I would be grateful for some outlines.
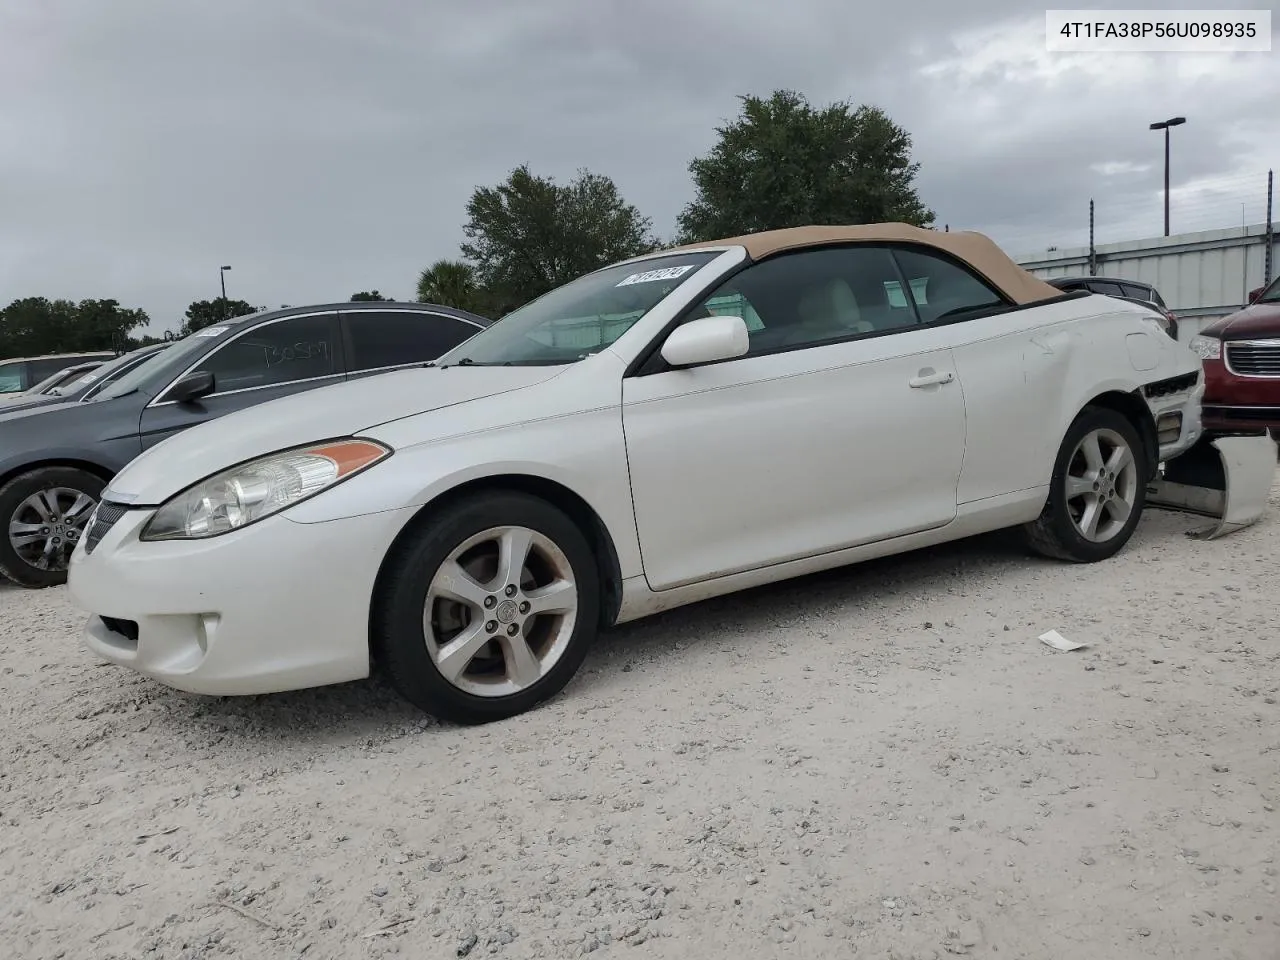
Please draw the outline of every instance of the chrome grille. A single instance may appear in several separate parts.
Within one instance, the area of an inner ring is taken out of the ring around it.
[[[1227,341],[1224,345],[1226,366],[1233,373],[1241,376],[1264,377],[1280,377],[1280,340],[1255,340]]]
[[[85,540],[85,554],[90,554],[119,519],[124,516],[128,509],[126,506],[103,500],[95,510]]]

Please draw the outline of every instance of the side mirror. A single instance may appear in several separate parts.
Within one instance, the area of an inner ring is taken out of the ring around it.
[[[662,346],[661,353],[664,360],[673,367],[684,367],[740,357],[748,352],[750,342],[748,329],[744,320],[738,316],[724,315],[705,317],[693,320],[678,327],[671,333]]]
[[[165,399],[180,403],[190,402],[212,393],[215,387],[214,375],[207,371],[197,371],[189,374],[178,381],[169,391]]]
[[[1258,287],[1248,293],[1248,302],[1252,303],[1256,302],[1263,292],[1264,287]]]

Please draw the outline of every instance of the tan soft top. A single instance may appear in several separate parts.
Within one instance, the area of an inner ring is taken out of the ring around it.
[[[943,232],[900,223],[839,226],[807,226],[774,230],[671,248],[681,250],[734,245],[745,247],[752,260],[760,260],[784,251],[841,242],[885,242],[918,244],[935,248],[963,261],[1017,304],[1026,304],[1063,296],[1063,292],[1029,273],[1012,260],[990,238],[975,232]]]

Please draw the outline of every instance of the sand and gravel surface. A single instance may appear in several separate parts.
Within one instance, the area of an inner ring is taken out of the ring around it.
[[[947,957],[1280,959],[1280,567],[1279,487],[1266,522],[1215,543],[1186,538],[1203,520],[1149,513],[1128,549],[1112,562],[1080,567],[1027,559],[1000,536],[891,559],[714,601],[608,634],[566,692],[533,714],[481,729],[447,728],[416,714],[377,681],[259,699],[219,700],[188,696],[95,661],[77,643],[81,618],[62,591],[0,590],[0,958],[32,958],[565,958]],[[1090,647],[1057,654],[1035,639],[1051,627]]]

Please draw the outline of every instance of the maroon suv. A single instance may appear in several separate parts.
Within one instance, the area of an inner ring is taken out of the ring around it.
[[[1190,349],[1202,358],[1205,378],[1203,409],[1204,426],[1208,430],[1231,430],[1269,428],[1273,436],[1280,434],[1280,277],[1266,287],[1254,292],[1249,306],[1210,324],[1188,342]]]

